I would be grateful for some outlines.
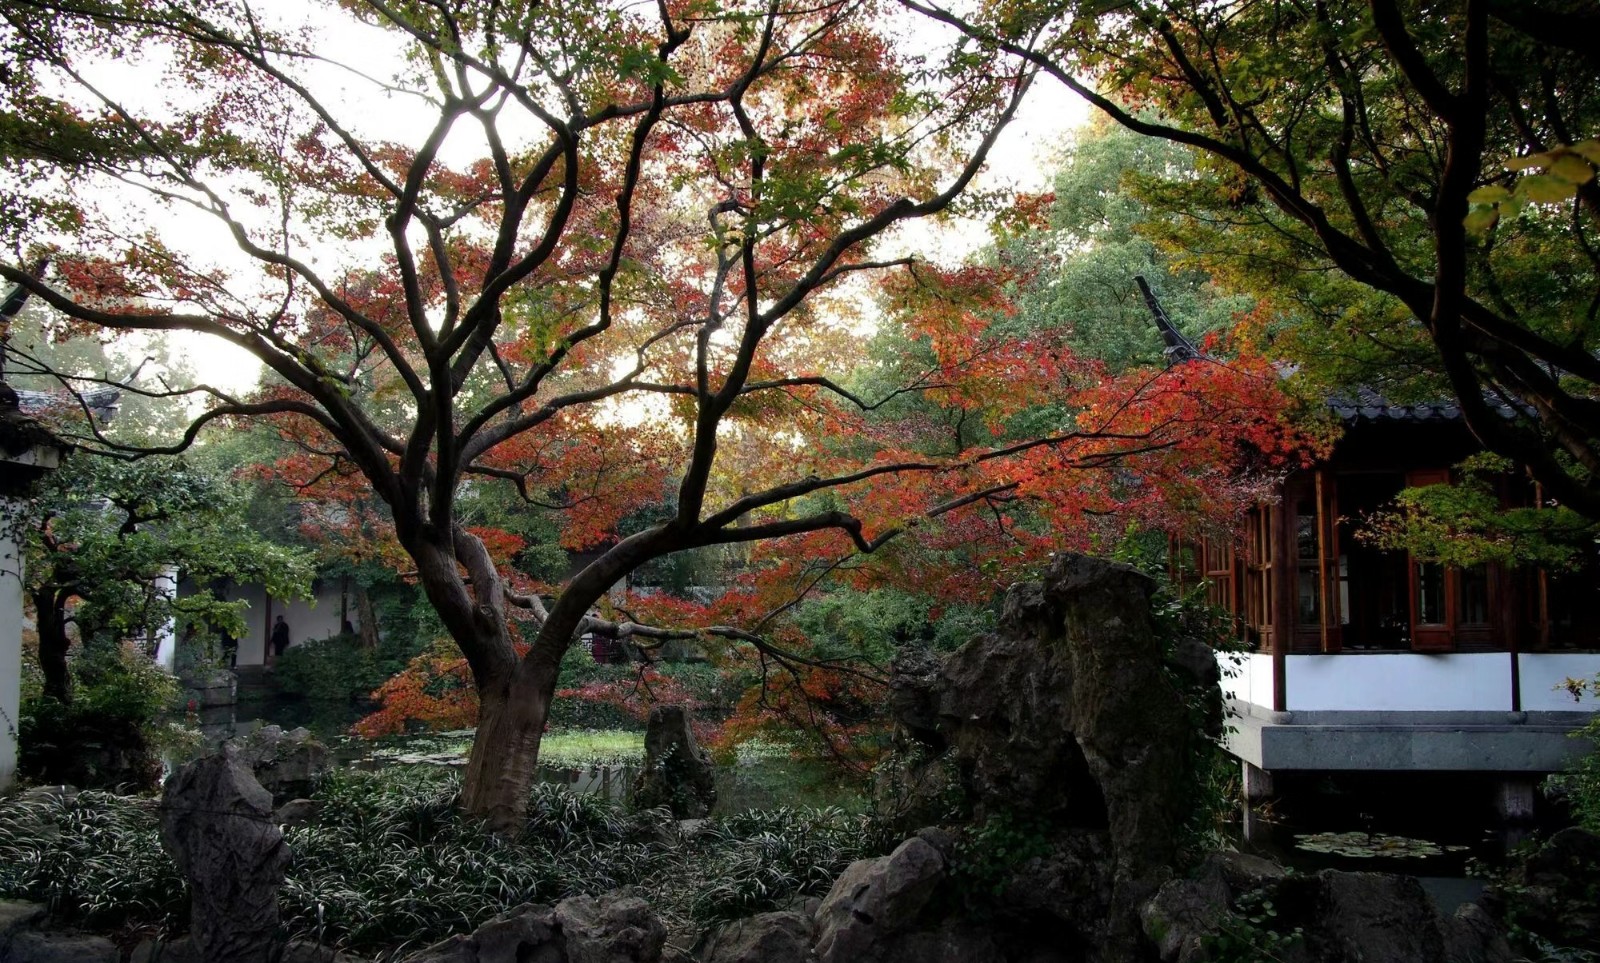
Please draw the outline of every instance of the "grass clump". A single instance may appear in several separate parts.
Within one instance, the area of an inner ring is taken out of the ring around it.
[[[676,933],[780,906],[799,896],[821,895],[870,837],[863,818],[831,809],[778,809],[713,820],[700,832],[686,836],[664,811],[632,812],[594,795],[578,795],[548,784],[533,788],[526,824],[514,838],[496,836],[458,810],[459,780],[456,774],[427,767],[407,767],[375,772],[342,770],[329,777],[312,797],[321,807],[312,821],[285,830],[292,856],[279,902],[286,932],[369,956],[418,947],[470,929],[520,902],[553,902],[571,896],[635,886]],[[173,934],[186,928],[188,906],[183,881],[159,844],[157,808],[149,801],[86,791],[70,798],[40,793],[0,800],[0,897],[47,902],[57,917],[92,929],[159,928]]]

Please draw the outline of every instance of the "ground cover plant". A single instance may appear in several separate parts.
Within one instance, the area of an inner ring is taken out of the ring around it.
[[[868,819],[835,809],[778,809],[746,812],[711,821],[702,832],[686,837],[664,813],[631,811],[597,797],[536,785],[529,796],[526,818],[514,835],[498,835],[459,810],[460,776],[429,767],[403,767],[375,773],[341,769],[313,794],[321,808],[312,821],[285,830],[293,856],[279,901],[289,933],[372,956],[435,941],[475,926],[510,906],[636,886],[681,940],[705,924],[765,911],[800,896],[823,895],[833,879],[871,844]],[[46,902],[57,917],[104,931],[182,931],[189,909],[183,882],[159,843],[157,808],[151,800],[94,792],[61,794],[42,790],[0,800],[0,898]]]

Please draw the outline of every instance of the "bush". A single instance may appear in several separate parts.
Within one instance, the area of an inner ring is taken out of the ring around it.
[[[26,778],[46,783],[71,785],[83,788],[154,787],[161,773],[161,751],[180,733],[159,719],[177,706],[178,684],[139,653],[122,646],[96,645],[72,661],[73,699],[68,704],[34,690],[25,693],[17,729],[19,746],[18,773]]]
[[[1574,822],[1592,832],[1600,833],[1600,714],[1569,734],[1573,738],[1587,741],[1591,750],[1572,764],[1566,772],[1549,777],[1546,790],[1564,795],[1567,799]],[[1567,680],[1564,687],[1578,700],[1587,692],[1600,698],[1600,675],[1592,680]]]
[[[366,650],[356,636],[337,635],[325,639],[310,641],[288,649],[275,665],[274,678],[281,691],[316,701],[338,702],[347,704],[364,702],[385,682],[405,669],[408,662],[421,651],[406,642],[381,641],[376,649]]]

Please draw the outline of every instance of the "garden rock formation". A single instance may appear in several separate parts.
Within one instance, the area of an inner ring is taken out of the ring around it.
[[[310,796],[318,780],[332,768],[332,759],[329,750],[303,727],[286,732],[276,725],[267,725],[255,730],[243,739],[230,741],[243,762],[251,768],[257,781],[270,793],[275,804],[281,805],[291,800]]]
[[[477,928],[471,935],[453,937],[404,958],[403,963],[656,963],[661,960],[667,930],[642,899],[622,891],[597,897],[572,897],[552,906],[523,904]]]
[[[663,705],[652,708],[647,720],[644,762],[632,790],[633,804],[640,808],[669,808],[677,820],[707,817],[716,801],[715,773],[709,754],[699,747],[692,730],[689,708],[679,705]]]
[[[279,942],[278,894],[290,854],[273,819],[272,799],[233,747],[225,746],[221,751],[184,766],[168,780],[162,796],[162,842],[189,883],[191,895],[191,938],[196,956],[211,963],[270,963]]]
[[[1042,581],[1013,587],[1007,596],[1000,631],[974,639],[941,662],[926,656],[899,664],[891,684],[894,713],[914,752],[902,789],[909,819],[944,818],[953,803],[970,823],[968,833],[996,902],[1015,929],[1051,931],[1050,945],[1089,960],[1138,960],[1142,945],[1137,910],[1166,881],[1179,857],[1184,822],[1197,803],[1194,773],[1210,735],[1220,731],[1221,705],[1216,662],[1202,642],[1183,638],[1179,625],[1157,626],[1152,606],[1156,583],[1129,566],[1068,554],[1054,561]],[[981,854],[996,835],[1015,837],[1001,864]]]
[[[1515,957],[1496,923],[1476,904],[1466,904],[1454,916],[1443,915],[1413,876],[1326,870],[1307,876],[1289,876],[1273,864],[1254,860],[1268,868],[1240,870],[1243,856],[1220,854],[1209,859],[1196,877],[1168,882],[1144,908],[1143,923],[1162,963],[1205,963],[1249,951],[1290,963],[1509,963]]]

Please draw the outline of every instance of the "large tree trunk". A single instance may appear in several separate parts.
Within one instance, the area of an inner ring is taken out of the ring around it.
[[[56,591],[47,588],[36,591],[33,598],[39,643],[39,658],[43,680],[43,693],[64,703],[71,703],[72,689],[67,657],[70,641],[66,631],[65,599]]]
[[[520,661],[504,684],[480,690],[480,714],[472,751],[463,782],[462,805],[465,811],[484,819],[495,832],[510,833],[520,827],[525,814],[530,790],[536,778],[539,749],[559,675],[559,658]]]

